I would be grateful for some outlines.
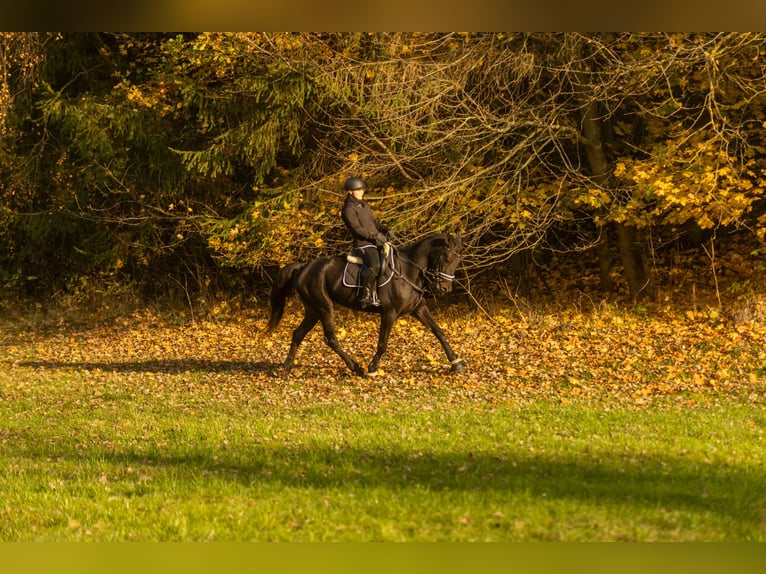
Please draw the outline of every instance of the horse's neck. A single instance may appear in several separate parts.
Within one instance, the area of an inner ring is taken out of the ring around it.
[[[430,245],[426,243],[417,245],[414,249],[408,250],[404,255],[403,260],[406,266],[404,273],[410,281],[422,283],[424,279],[424,274],[427,268]]]

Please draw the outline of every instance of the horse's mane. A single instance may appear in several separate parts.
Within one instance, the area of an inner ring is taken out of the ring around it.
[[[408,254],[413,255],[419,253],[425,244],[434,242],[441,239],[446,246],[447,242],[447,235],[443,233],[432,233],[428,235],[407,246],[405,250]]]

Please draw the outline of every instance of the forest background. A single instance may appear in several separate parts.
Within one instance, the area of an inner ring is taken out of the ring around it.
[[[343,179],[354,174],[366,178],[375,211],[404,244],[433,231],[460,231],[467,243],[459,284],[481,306],[488,294],[560,296],[565,288],[602,297],[615,292],[628,301],[666,299],[671,285],[689,294],[698,288],[744,297],[760,291],[766,216],[763,193],[766,165],[766,35],[753,33],[4,33],[0,34],[0,282],[4,300],[61,298],[147,300],[168,297],[191,303],[253,297],[281,264],[348,250],[348,240],[339,219]],[[702,262],[692,282],[673,281],[690,261]],[[554,274],[568,268],[570,280]]]

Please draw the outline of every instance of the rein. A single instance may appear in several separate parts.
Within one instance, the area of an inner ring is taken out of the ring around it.
[[[400,279],[406,283],[422,296],[424,295],[425,291],[424,287],[419,287],[407,278],[400,270],[396,268],[396,264],[394,264],[394,276]],[[419,270],[422,275],[426,276],[426,271],[406,256],[399,253],[401,257]]]
[[[406,255],[402,254],[397,248],[396,251],[399,255],[401,257],[418,270],[424,279],[424,287],[419,287],[405,277],[403,273],[396,268],[394,264],[394,275],[402,280],[418,292],[422,296],[425,292],[425,281],[434,282],[439,279],[451,281],[455,279],[455,275],[451,275],[440,271],[422,267],[413,261]]]

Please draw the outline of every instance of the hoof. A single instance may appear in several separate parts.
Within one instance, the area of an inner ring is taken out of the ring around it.
[[[465,368],[466,370],[465,363],[461,360],[463,359],[457,359],[451,363],[451,371],[454,373],[461,374],[465,373]]]
[[[367,371],[359,365],[355,365],[352,369],[353,372],[357,375],[364,377],[367,375]]]

